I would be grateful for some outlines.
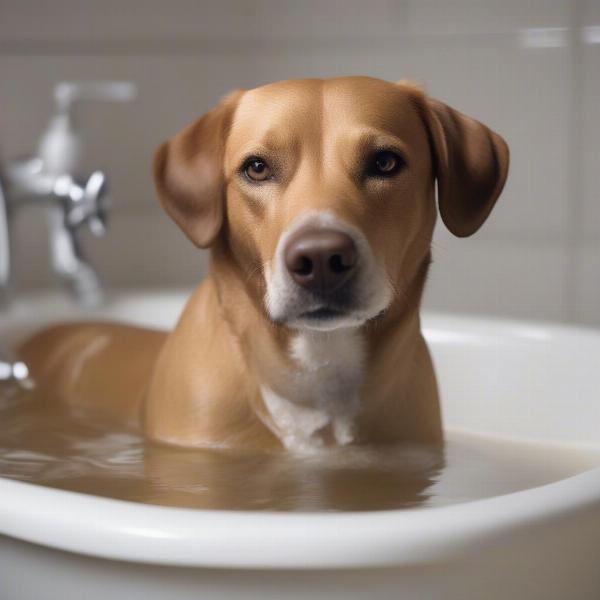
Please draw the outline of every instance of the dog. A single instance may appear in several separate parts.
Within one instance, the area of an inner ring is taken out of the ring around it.
[[[384,444],[405,441],[439,444],[443,439],[437,384],[428,348],[421,332],[419,306],[431,258],[431,240],[437,216],[436,187],[440,215],[446,227],[458,237],[473,235],[485,221],[504,187],[510,155],[505,141],[483,124],[430,97],[414,84],[358,76],[327,79],[288,80],[228,94],[216,107],[157,149],[153,165],[154,182],[163,208],[197,247],[212,249],[208,276],[191,296],[173,332],[166,333],[110,323],[60,324],[37,334],[18,349],[47,398],[95,409],[142,429],[150,440],[193,447],[309,450],[346,444]]]

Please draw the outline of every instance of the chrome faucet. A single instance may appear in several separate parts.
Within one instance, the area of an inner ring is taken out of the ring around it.
[[[63,82],[56,85],[54,91],[56,111],[40,141],[36,155],[8,162],[0,174],[0,296],[7,298],[12,283],[11,224],[20,206],[27,203],[44,207],[48,218],[51,266],[56,274],[65,282],[76,300],[85,305],[96,305],[102,302],[103,290],[95,270],[85,258],[80,239],[81,228],[87,226],[93,235],[100,236],[105,232],[108,201],[106,176],[101,170],[94,171],[85,180],[79,177],[82,142],[74,120],[73,107],[79,100],[131,101],[135,96],[137,90],[131,82]]]

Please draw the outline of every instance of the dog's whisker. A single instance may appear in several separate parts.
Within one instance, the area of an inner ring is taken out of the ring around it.
[[[387,270],[384,271],[386,280],[392,292],[395,297],[398,297],[400,293],[393,278]]]
[[[250,281],[254,275],[262,271],[262,265],[258,262],[256,265],[249,270],[246,274],[246,282]]]
[[[402,280],[395,282],[390,279],[390,283],[392,286],[394,291],[397,298],[401,300],[407,305],[409,304],[409,297],[407,291],[408,285]]]

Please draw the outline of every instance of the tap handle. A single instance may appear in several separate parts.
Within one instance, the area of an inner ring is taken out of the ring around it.
[[[91,174],[86,183],[84,195],[87,203],[90,208],[87,223],[90,230],[93,235],[100,237],[106,233],[107,219],[107,212],[110,202],[110,198],[108,194],[106,177],[102,171],[96,171]]]
[[[94,236],[102,236],[106,231],[106,215],[109,202],[106,177],[102,171],[95,171],[90,176],[85,184],[81,185],[76,182],[67,174],[56,179],[54,190],[56,195],[63,198],[66,204],[65,211],[65,218],[68,228],[76,229],[86,223]]]
[[[80,100],[91,100],[121,102],[125,102],[134,100],[137,94],[137,88],[134,83],[126,81],[101,81],[71,82],[65,81],[57,83],[54,89],[54,96],[59,112],[69,112],[73,103]]]

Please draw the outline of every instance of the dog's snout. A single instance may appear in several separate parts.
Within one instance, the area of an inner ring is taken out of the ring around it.
[[[357,250],[354,241],[348,234],[332,229],[322,229],[313,228],[300,230],[287,243],[284,253],[285,264],[291,276],[296,283],[308,290],[322,292],[331,292],[338,288],[350,278],[356,265],[357,257]]]

